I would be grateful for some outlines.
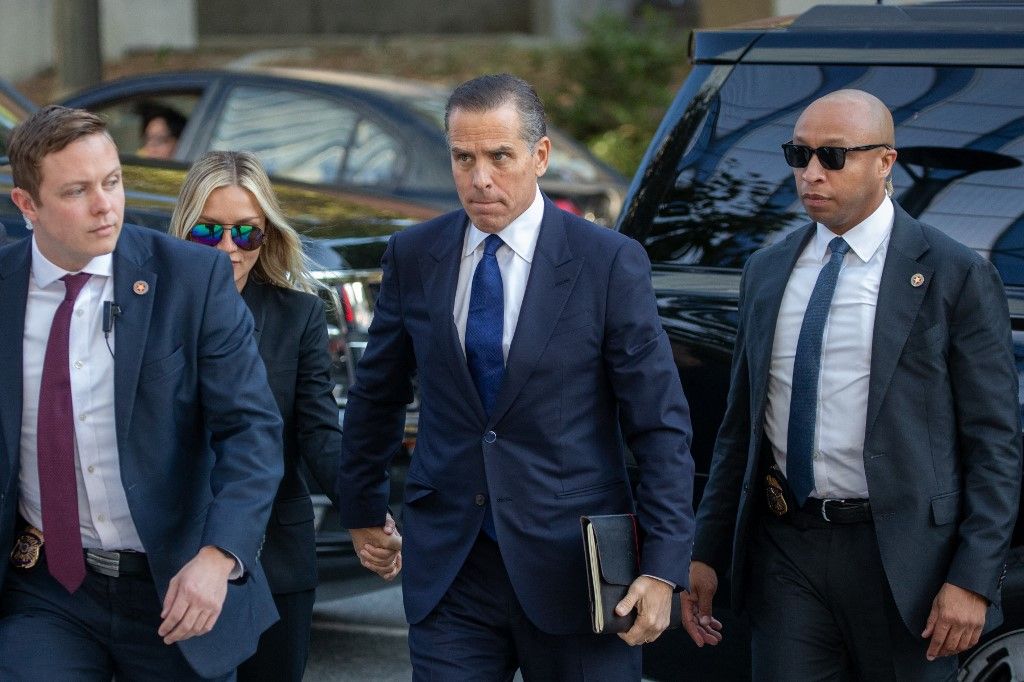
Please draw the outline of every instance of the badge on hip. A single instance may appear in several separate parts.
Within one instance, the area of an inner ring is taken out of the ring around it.
[[[37,564],[44,541],[42,532],[29,524],[19,534],[10,555],[11,564],[16,568],[23,569],[28,569],[33,567]]]
[[[780,517],[786,514],[789,510],[784,491],[781,481],[772,473],[768,473],[765,478],[766,486],[765,490],[769,509],[774,514]]]

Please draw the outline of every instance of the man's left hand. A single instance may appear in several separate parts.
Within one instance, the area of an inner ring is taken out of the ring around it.
[[[988,601],[983,597],[971,591],[945,582],[934,600],[922,638],[932,638],[926,654],[929,661],[939,657],[957,654],[970,648],[978,642],[984,625]]]
[[[158,633],[167,645],[210,632],[219,617],[226,595],[228,578],[235,567],[235,559],[214,546],[205,546],[170,581],[161,614],[162,621]]]
[[[636,607],[637,616],[633,626],[626,632],[617,634],[628,644],[634,646],[655,641],[669,625],[673,592],[673,588],[668,583],[643,575],[634,580],[622,601],[616,606],[615,611],[618,616],[625,616]]]

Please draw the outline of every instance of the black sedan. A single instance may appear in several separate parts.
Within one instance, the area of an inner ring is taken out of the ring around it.
[[[282,68],[169,72],[130,77],[96,86],[68,98],[62,103],[104,114],[122,153],[142,152],[152,134],[143,132],[156,111],[168,111],[183,124],[172,158],[188,163],[210,149],[245,149],[258,154],[272,176],[323,186],[347,188],[426,203],[443,211],[458,208],[443,127],[443,114],[449,90],[431,84],[350,73]],[[551,129],[553,147],[549,169],[540,182],[542,189],[564,209],[608,225],[615,221],[626,187],[625,180],[564,133]]]

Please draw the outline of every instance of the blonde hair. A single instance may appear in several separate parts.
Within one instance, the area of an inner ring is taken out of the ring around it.
[[[266,235],[253,270],[254,275],[259,279],[276,286],[314,293],[327,287],[310,274],[310,262],[303,251],[298,233],[288,223],[283,214],[266,172],[257,157],[250,152],[214,151],[205,154],[194,163],[186,176],[171,218],[170,234],[184,239],[200,217],[211,193],[220,187],[237,186],[250,192],[266,217]]]

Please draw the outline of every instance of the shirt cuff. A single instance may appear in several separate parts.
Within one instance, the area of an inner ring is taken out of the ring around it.
[[[657,580],[666,584],[670,586],[674,590],[676,589],[677,585],[671,581],[648,574],[643,574],[644,577],[648,577]]]

